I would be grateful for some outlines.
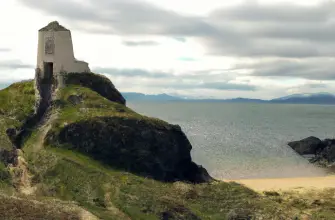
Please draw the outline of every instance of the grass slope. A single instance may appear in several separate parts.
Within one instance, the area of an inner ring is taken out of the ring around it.
[[[38,152],[34,152],[34,144],[38,138],[38,131],[29,141],[25,148],[25,152],[33,151],[28,160],[32,171],[35,171],[35,181],[42,196],[55,196],[64,200],[76,201],[93,213],[104,219],[215,219],[225,219],[228,214],[234,211],[243,215],[256,215],[271,216],[275,213],[280,216],[282,211],[275,205],[254,192],[237,184],[219,183],[195,185],[184,183],[164,183],[141,177],[109,167],[79,153],[67,150],[61,146],[48,146]],[[59,107],[53,111],[58,112],[58,117],[53,123],[48,135],[56,136],[64,126],[83,120],[95,120],[99,117],[103,116],[125,118],[133,118],[139,120],[146,120],[154,126],[169,126],[166,122],[156,119],[143,116],[122,105],[109,101],[90,89],[77,86],[70,86],[60,91],[56,102]],[[74,105],[69,101],[71,96],[81,97],[82,103]]]
[[[41,150],[38,146],[44,131],[40,128],[33,132],[24,146],[25,155],[30,171],[34,176],[32,180],[36,189],[36,195],[32,198],[26,198],[42,201],[48,198],[56,198],[66,201],[75,201],[80,206],[102,219],[141,219],[145,220],[164,219],[237,219],[241,217],[252,216],[256,219],[290,219],[303,213],[304,207],[295,207],[287,200],[264,196],[235,183],[216,182],[196,185],[181,182],[171,183],[165,183],[138,176],[109,167],[89,157],[74,151],[67,150],[66,147],[45,145]],[[135,118],[141,120],[146,120],[154,126],[169,126],[166,122],[140,115],[125,106],[111,102],[90,89],[77,86],[69,86],[59,92],[53,113],[58,115],[52,122],[48,135],[57,135],[65,125],[83,120],[94,120],[98,117],[103,116],[126,118]],[[8,106],[26,108],[23,114],[18,111],[11,117],[18,118],[15,122],[18,126],[24,116],[32,113],[33,102],[29,99],[33,97],[29,92],[23,94],[21,98],[17,97]],[[4,98],[20,92],[22,88],[32,88],[30,83],[19,83],[10,89],[10,93],[6,90],[0,91],[0,97]],[[24,204],[14,203],[18,209],[24,207],[24,211],[18,211],[32,216],[37,211]],[[69,98],[74,95],[82,98],[82,103],[72,104]],[[17,201],[10,200],[5,203],[0,203],[0,216],[5,210],[4,205],[13,203]],[[1,190],[6,192],[8,183],[0,184]],[[0,176],[5,174],[5,169],[0,163]],[[5,183],[6,178],[2,178]]]

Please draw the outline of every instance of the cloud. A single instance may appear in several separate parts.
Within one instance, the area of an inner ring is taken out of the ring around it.
[[[197,59],[190,57],[181,57],[179,58],[178,59],[178,60],[183,61],[197,61]]]
[[[175,40],[183,43],[187,42],[187,39],[183,37],[174,37]]]
[[[126,46],[132,47],[143,46],[155,46],[159,45],[159,43],[154,41],[123,41],[122,44]]]
[[[12,70],[21,69],[27,69],[34,68],[34,66],[29,64],[25,64],[20,61],[16,60],[0,60],[0,69],[8,69]]]
[[[100,72],[105,74],[108,76],[113,77],[132,78],[132,85],[137,80],[138,84],[143,87],[149,87],[181,89],[210,89],[214,90],[237,91],[253,91],[257,90],[257,87],[253,85],[245,84],[232,83],[230,78],[224,75],[216,74],[211,74],[212,70],[195,72],[191,74],[186,75],[184,74],[180,75],[176,75],[172,73],[168,73],[160,71],[153,71],[138,69],[126,69],[104,68],[94,68],[94,72]],[[125,80],[129,82],[129,79]]]
[[[333,88],[329,85],[325,83],[321,82],[306,82],[306,83],[290,87],[285,91],[289,94],[308,93],[318,93],[321,91],[327,91],[332,92]]]
[[[311,83],[304,85],[308,88],[317,89],[324,88],[328,88],[329,86],[327,84],[323,83]]]
[[[187,37],[197,37],[206,47],[209,54],[223,56],[266,57],[294,57],[298,58],[313,57],[328,57],[335,56],[335,12],[335,3],[331,1],[313,6],[304,6],[285,3],[266,5],[255,3],[244,3],[236,6],[223,8],[215,10],[206,17],[192,16],[185,16],[169,10],[165,10],[147,2],[134,0],[101,0],[97,1],[89,0],[82,4],[78,4],[75,0],[46,1],[32,0],[20,0],[23,4],[43,11],[51,15],[55,15],[68,20],[85,31],[99,32],[122,35],[158,35],[171,36],[178,40],[185,41]],[[140,45],[136,43],[130,43],[130,47]]]
[[[19,0],[22,4],[68,21],[72,25],[86,31],[125,36],[168,36],[178,41],[187,43],[189,38],[195,39],[202,44],[208,55],[239,58],[251,60],[253,64],[241,64],[235,71],[248,70],[251,76],[264,77],[300,78],[311,80],[335,80],[334,64],[335,48],[335,1],[328,1],[311,6],[305,6],[288,3],[282,3],[262,4],[255,1],[244,3],[230,7],[220,8],[203,17],[197,16],[183,15],[157,6],[144,1],[134,0],[101,0],[97,1],[87,0],[79,5],[77,0],[44,1],[34,0]],[[166,72],[150,72],[139,69],[126,70],[98,68],[94,71],[103,72],[115,76],[139,77],[163,79],[172,79],[178,77]],[[123,44],[130,47],[154,45],[158,42],[144,41],[124,41]],[[208,75],[198,74],[193,77],[204,77],[206,82]],[[182,78],[191,80],[187,75]],[[219,89],[219,85],[210,85]]]
[[[134,77],[146,78],[155,79],[173,79],[177,81],[186,80],[198,80],[211,79],[228,81],[234,79],[226,70],[214,69],[184,72],[177,74],[173,72],[169,72],[156,70],[134,69],[123,69],[103,67],[93,67],[92,70],[94,72],[106,74],[110,76],[114,76],[127,77],[129,78]]]
[[[236,65],[236,69],[243,69],[250,70],[252,75],[256,76],[271,77],[291,77],[307,79],[312,80],[335,80],[335,58],[322,59],[324,58],[315,58],[313,59],[304,59],[300,60],[292,59],[278,60],[264,61],[260,61],[250,64],[242,64]]]
[[[329,1],[316,5],[318,6],[306,6],[287,3],[265,4],[260,4],[256,2],[245,2],[239,5],[232,7],[223,9],[219,9],[212,12],[210,16],[221,18],[238,21],[246,21],[259,23],[260,22],[280,22],[311,23],[322,22],[327,21],[329,17],[334,15],[334,10],[335,2]]]
[[[185,90],[207,89],[208,90],[230,91],[255,91],[259,88],[258,87],[253,85],[243,84],[233,83],[228,81],[202,82],[189,82],[181,78],[180,80],[164,81],[166,82],[156,83],[151,83],[144,86],[147,86],[153,88],[157,87],[158,88],[170,89]]]
[[[240,91],[254,91],[258,88],[256,86],[244,84],[240,84],[225,82],[207,82],[209,83],[205,83],[193,85],[193,88],[209,89],[222,90],[229,91],[227,90]]]
[[[236,6],[217,10],[211,13],[207,21],[219,31],[225,30],[229,33],[233,33],[239,37],[232,42],[229,36],[227,39],[224,34],[221,36],[215,36],[203,40],[208,47],[209,53],[217,55],[230,55],[252,57],[294,57],[298,58],[313,57],[330,57],[335,55],[335,44],[333,40],[335,37],[335,2],[329,2],[312,6],[302,6],[286,3],[264,5],[256,3],[246,4],[246,3]]]
[[[10,52],[11,50],[12,49],[6,48],[0,48],[0,52]]]
[[[46,1],[34,0],[20,0],[20,2],[30,7],[35,8],[51,15],[59,16],[72,22],[76,22],[81,28],[95,32],[99,32],[123,35],[136,35],[140,34],[151,35],[183,35],[188,36],[201,35],[215,31],[211,26],[196,17],[183,16],[171,11],[165,10],[143,1],[131,0],[98,0],[100,1],[87,0],[85,4],[78,4],[78,2],[73,0]]]
[[[137,77],[156,78],[165,78],[172,77],[172,74],[167,73],[163,72],[158,72],[160,71],[153,72],[140,69],[125,69],[109,68],[97,67],[92,70],[95,72],[97,72],[107,74],[113,76],[133,77]]]

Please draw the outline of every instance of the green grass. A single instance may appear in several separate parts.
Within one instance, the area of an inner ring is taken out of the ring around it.
[[[15,83],[10,86],[0,91],[0,104],[1,102],[0,109],[0,147],[3,148],[10,149],[12,145],[11,144],[6,134],[6,129],[12,127],[19,128],[24,122],[26,118],[34,113],[35,95],[33,81],[26,81],[24,82]]]
[[[101,96],[97,93],[87,88],[72,85],[65,88],[59,91],[57,98],[57,102],[61,108],[59,117],[58,122],[67,123],[71,123],[85,119],[106,116],[110,117],[131,118],[148,121],[155,126],[169,126],[169,124],[159,119],[154,118],[150,118],[139,114],[127,107],[118,103],[112,102]],[[74,95],[77,96],[82,97],[83,101],[81,104],[75,105],[71,104],[68,100],[69,97]]]
[[[325,189],[323,190],[311,190],[300,192],[285,192],[281,195],[282,203],[288,207],[288,208],[292,208],[296,209],[300,213],[304,214],[308,214],[314,220],[322,219],[326,220],[331,219],[335,219],[335,189]]]
[[[64,219],[79,220],[79,210],[75,208],[72,204],[66,204],[59,201],[50,200],[40,201],[33,200],[22,197],[12,197],[0,194],[0,211],[2,220],[13,220],[20,219],[31,220],[40,219],[57,220]]]
[[[38,183],[40,196],[52,196],[71,201],[77,201],[79,204],[98,216],[105,219],[114,219],[115,213],[108,210],[108,206],[120,211],[117,215],[125,215],[133,219],[159,219],[165,213],[169,213],[177,218],[188,219],[193,219],[195,215],[203,219],[225,219],[224,217],[233,210],[246,210],[253,215],[257,213],[264,216],[269,216],[275,213],[282,214],[276,203],[265,199],[251,190],[237,184],[220,182],[196,185],[178,182],[179,183],[165,183],[148,179],[124,172],[115,170],[89,158],[83,155],[67,150],[48,147],[36,155],[29,159],[30,170],[38,170],[38,176],[35,172],[36,183]]]
[[[9,188],[10,188],[11,181],[10,176],[10,174],[6,166],[0,161],[0,189]]]

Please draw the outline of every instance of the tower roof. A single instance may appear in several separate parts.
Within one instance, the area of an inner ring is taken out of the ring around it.
[[[51,22],[46,26],[40,29],[39,31],[70,31],[63,26],[61,25],[56,21],[52,21],[54,22]]]

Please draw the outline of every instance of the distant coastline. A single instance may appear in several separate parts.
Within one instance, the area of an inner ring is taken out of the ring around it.
[[[132,93],[123,92],[123,96],[129,101],[145,101],[164,102],[169,101],[192,102],[208,102],[231,103],[259,103],[282,104],[312,104],[331,105],[335,105],[335,95],[328,93],[301,94],[296,94],[269,100],[245,98],[219,99],[202,99],[186,98],[164,94],[151,95],[147,94],[130,92]]]

